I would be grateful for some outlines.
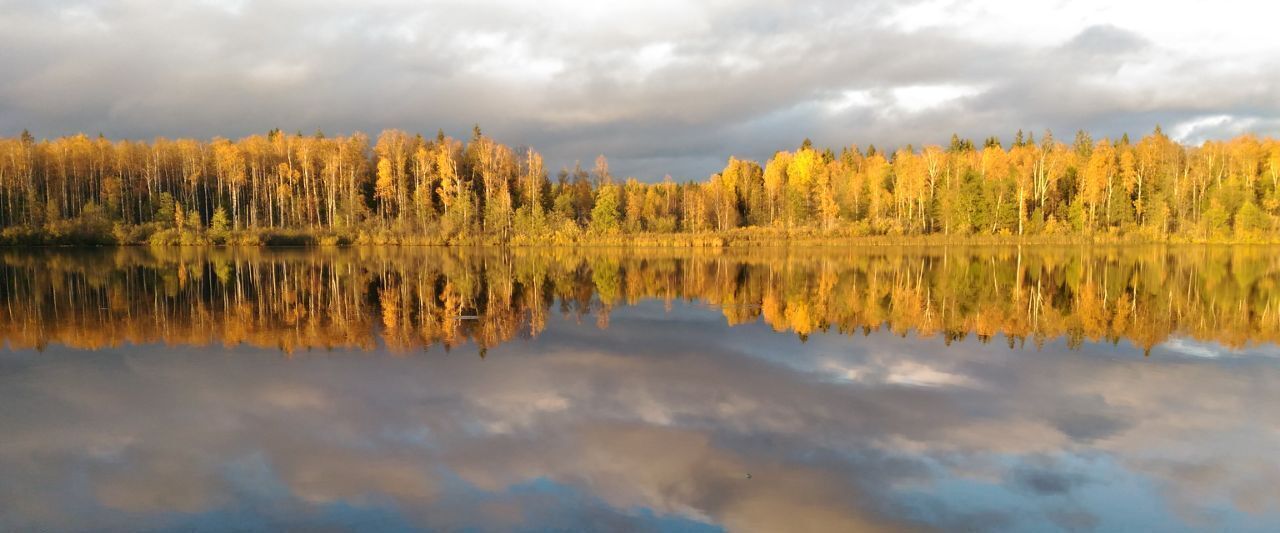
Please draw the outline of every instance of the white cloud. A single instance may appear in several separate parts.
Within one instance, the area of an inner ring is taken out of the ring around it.
[[[873,95],[872,92],[865,90],[846,90],[840,92],[838,96],[827,103],[828,107],[831,112],[842,112],[851,109],[863,109],[872,107],[879,104],[880,100]]]
[[[1216,114],[1218,115],[1200,116],[1177,123],[1170,128],[1171,137],[1180,142],[1190,144],[1197,144],[1207,138],[1203,133],[1207,130],[1214,130],[1230,124],[1235,120],[1233,116],[1225,114]]]
[[[970,86],[950,84],[940,85],[917,85],[892,88],[894,100],[894,106],[907,112],[915,113],[939,107],[965,97],[979,94],[982,90],[976,86]]]

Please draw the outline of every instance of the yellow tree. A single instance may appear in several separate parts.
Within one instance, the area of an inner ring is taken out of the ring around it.
[[[1029,193],[1034,186],[1036,167],[1040,159],[1039,154],[1040,148],[1034,144],[1024,144],[1014,147],[1010,152],[1009,157],[1015,182],[1018,217],[1018,235],[1024,234],[1025,224],[1028,217],[1027,206]]]
[[[832,182],[832,170],[829,166],[820,172],[814,190],[816,208],[824,228],[829,231],[835,228],[840,210],[840,206],[836,198],[835,189]]]
[[[1256,137],[1252,135],[1244,135],[1231,140],[1228,144],[1229,155],[1231,162],[1230,173],[1244,184],[1245,190],[1250,191],[1254,190],[1264,156],[1263,147]]]
[[[1148,206],[1144,190],[1146,182],[1160,170],[1166,163],[1172,142],[1157,127],[1156,131],[1140,140],[1135,149],[1132,178],[1134,182],[1136,195],[1135,208],[1140,223],[1144,223]]]
[[[947,166],[947,155],[940,146],[928,145],[922,150],[921,157],[925,172],[928,193],[919,199],[920,213],[926,231],[932,228],[931,220],[928,216],[927,204],[931,204],[936,197],[936,193]]]
[[[248,209],[248,227],[257,227],[259,223],[258,219],[259,205],[264,203],[270,206],[270,190],[262,190],[267,184],[266,177],[270,170],[271,147],[266,138],[260,135],[252,135],[242,139],[237,143],[245,157],[248,174],[250,197]]]
[[[866,157],[864,169],[868,193],[868,216],[873,224],[884,216],[885,207],[891,200],[886,200],[887,192],[884,187],[891,170],[890,166],[884,157],[878,153]]]
[[[413,209],[420,227],[424,227],[428,220],[434,216],[434,209],[432,203],[432,192],[434,188],[433,179],[431,170],[433,165],[431,153],[428,146],[424,143],[419,143],[415,150],[412,158],[413,192]]]
[[[894,174],[896,178],[894,182],[894,202],[900,220],[905,216],[907,222],[914,222],[918,213],[923,211],[924,201],[927,194],[927,168],[922,158],[918,157],[912,150],[903,147],[895,153],[893,163]]]
[[[981,154],[981,159],[979,169],[979,173],[983,180],[991,179],[997,176],[1002,176],[1008,172],[1008,162],[1009,156],[999,144],[992,144],[985,147]]]
[[[375,145],[375,152],[379,158],[378,169],[383,170],[382,161],[388,161],[386,177],[390,180],[389,184],[390,196],[385,198],[384,203],[391,203],[390,209],[381,210],[385,214],[389,214],[393,209],[398,219],[404,216],[404,207],[407,197],[407,176],[406,169],[408,160],[412,152],[412,139],[408,134],[400,130],[388,129],[380,133]],[[382,175],[378,175],[378,179],[382,180]]]
[[[594,164],[594,168],[592,173],[596,180],[597,186],[612,185],[612,177],[609,170],[609,166],[607,158],[603,154],[599,154],[595,160]]]
[[[775,224],[779,221],[779,215],[782,193],[787,183],[787,170],[792,158],[791,154],[786,151],[778,151],[766,164],[763,177],[766,194],[766,201],[768,208],[770,225]]]
[[[715,216],[718,224],[723,230],[735,227],[739,224],[738,206],[740,201],[742,177],[741,161],[731,156],[726,166],[719,175],[720,181],[720,191],[713,196]]]
[[[801,148],[790,161],[786,168],[786,219],[788,226],[796,225],[802,223],[809,217],[812,191],[819,174],[822,170],[823,164],[821,156],[811,148]]]
[[[541,196],[543,187],[546,181],[543,159],[539,153],[530,148],[526,150],[525,165],[525,171],[522,181],[522,192],[524,196],[523,201],[536,213],[542,213]]]
[[[274,213],[278,218],[281,225],[287,225],[290,214],[288,206],[292,193],[292,184],[296,181],[297,173],[292,166],[285,162],[279,162],[273,175],[274,190],[274,201],[269,202],[275,207],[269,208],[269,214]]]
[[[1110,198],[1110,189],[1115,173],[1115,151],[1109,139],[1104,139],[1096,144],[1085,166],[1085,170],[1080,183],[1080,198],[1087,209],[1087,229],[1095,229],[1097,220],[1096,211],[1100,204],[1105,204]]]
[[[1271,197],[1266,200],[1267,209],[1274,213],[1280,209],[1280,140],[1267,139],[1267,166],[1268,174],[1271,179]]]
[[[1047,130],[1036,153],[1036,158],[1034,174],[1033,196],[1038,206],[1042,211],[1046,211],[1045,205],[1052,180],[1056,186],[1057,173],[1061,170],[1054,164],[1062,159],[1057,155],[1059,151],[1065,150],[1065,146],[1055,140],[1051,132]]]
[[[452,143],[447,140],[436,145],[434,159],[440,184],[437,188],[437,193],[445,209],[445,213],[457,227],[466,227],[470,222],[472,215],[472,205],[469,188],[458,172],[456,161],[453,155],[454,147]]]
[[[715,228],[720,231],[725,231],[732,227],[728,212],[722,207],[730,202],[726,199],[731,195],[728,191],[722,174],[713,174],[708,182],[703,184],[703,197],[707,205],[707,209],[710,213],[715,223]]]
[[[379,213],[385,218],[389,210],[389,206],[394,205],[396,190],[395,184],[396,180],[395,175],[394,166],[391,160],[387,158],[381,158],[377,164],[377,175],[375,183],[375,197],[379,202]]]
[[[1141,180],[1141,174],[1139,170],[1138,159],[1135,148],[1126,147],[1120,151],[1117,170],[1120,178],[1121,187],[1125,193],[1126,202],[1137,191]],[[1140,196],[1138,200],[1134,201],[1135,213],[1141,214],[1142,205]]]
[[[239,217],[239,192],[245,181],[245,163],[243,155],[238,146],[225,139],[215,140],[214,148],[215,166],[219,180],[229,188],[232,206],[232,212],[233,228],[238,230],[240,226]]]

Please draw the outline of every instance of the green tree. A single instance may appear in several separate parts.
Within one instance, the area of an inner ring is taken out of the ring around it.
[[[1236,214],[1235,221],[1235,228],[1237,236],[1247,238],[1257,237],[1266,231],[1270,229],[1271,223],[1268,215],[1258,206],[1252,201],[1246,201]]]
[[[619,190],[617,186],[607,182],[599,188],[596,197],[594,206],[591,211],[590,228],[595,232],[605,234],[617,233],[620,228],[620,211]]]
[[[168,192],[162,192],[159,196],[157,204],[157,209],[154,215],[153,220],[167,225],[172,223],[175,219],[175,212],[176,208],[173,196]]]
[[[226,209],[220,205],[215,210],[210,220],[209,236],[212,241],[217,244],[225,244],[230,236],[230,223]]]

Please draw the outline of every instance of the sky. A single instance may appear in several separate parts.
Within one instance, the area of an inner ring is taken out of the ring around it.
[[[1159,123],[1175,139],[1190,144],[1250,131],[1264,136],[1280,134],[1280,5],[1253,1],[1066,1],[946,0],[853,2],[816,0],[800,4],[773,0],[687,2],[671,0],[596,2],[453,1],[215,0],[172,2],[141,0],[0,0],[0,135],[15,135],[24,128],[41,138],[82,132],[120,138],[244,136],[278,127],[287,131],[376,134],[385,128],[467,137],[474,123],[504,144],[536,147],[554,169],[607,154],[613,174],[653,181],[668,173],[678,179],[700,179],[722,168],[729,155],[762,160],[809,137],[818,146],[944,144],[953,132],[978,140],[994,134],[1008,142],[1018,128],[1068,139],[1080,128],[1101,136],[1142,135]]]

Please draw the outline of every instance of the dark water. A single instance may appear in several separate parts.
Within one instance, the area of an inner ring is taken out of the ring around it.
[[[1269,531],[1280,526],[1280,255],[1266,248],[940,249],[716,252],[414,249],[226,250],[129,248],[0,252],[0,530],[572,530],[783,531],[944,530]]]

